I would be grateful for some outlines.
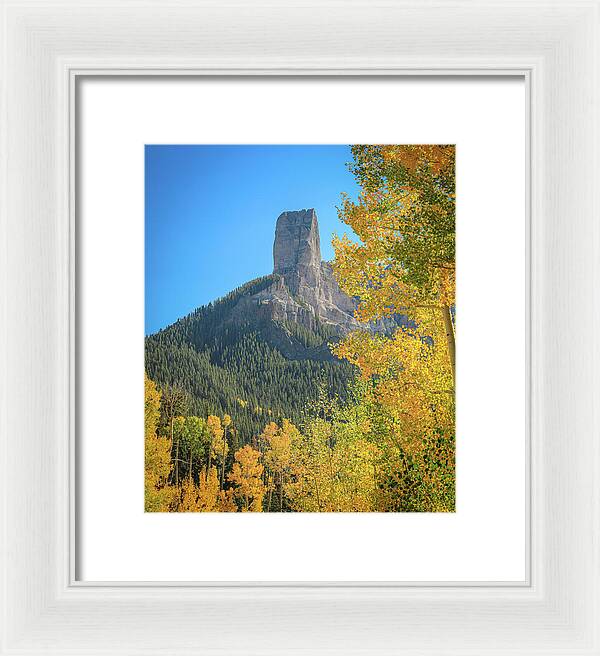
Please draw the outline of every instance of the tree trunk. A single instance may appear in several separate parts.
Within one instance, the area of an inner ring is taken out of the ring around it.
[[[225,461],[226,443],[226,428],[224,428],[223,435],[223,443],[222,460],[222,464],[220,482],[220,487],[221,491],[223,489],[224,481]]]
[[[179,479],[179,437],[176,444],[175,463],[175,482],[177,486]],[[171,440],[173,440],[173,424],[175,418],[171,417]]]
[[[453,382],[455,384],[456,375],[455,366],[456,368],[455,360],[456,356],[455,349],[455,334],[450,307],[442,305],[442,315],[443,315],[446,338],[448,354],[452,372]]]
[[[283,510],[283,473],[280,473],[280,512],[284,511]]]
[[[316,477],[313,477],[313,481],[315,488],[317,503],[318,508],[318,512],[322,511],[321,510],[321,504],[320,499],[319,488]]]
[[[268,501],[268,511],[271,511],[271,505],[272,493],[275,482],[274,483],[274,478],[269,477],[268,480],[269,485],[268,490],[269,488]]]

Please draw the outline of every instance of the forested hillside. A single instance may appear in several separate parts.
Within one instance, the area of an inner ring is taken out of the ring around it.
[[[299,422],[308,403],[317,400],[319,387],[325,388],[334,396],[346,398],[348,382],[356,369],[348,363],[333,356],[328,345],[336,341],[335,331],[319,323],[311,327],[287,320],[274,320],[249,311],[243,318],[235,316],[234,311],[241,300],[251,298],[271,285],[279,276],[275,274],[249,282],[221,299],[201,308],[154,335],[146,338],[146,370],[150,378],[163,387],[174,387],[184,391],[187,413],[200,416],[231,414],[241,443],[247,443],[262,431],[266,422],[286,418]]]

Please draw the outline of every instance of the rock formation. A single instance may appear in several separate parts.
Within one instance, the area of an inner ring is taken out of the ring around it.
[[[376,332],[388,332],[404,321],[403,317],[388,318],[369,325],[360,324],[354,317],[358,301],[342,292],[334,276],[330,263],[321,261],[319,229],[317,216],[314,209],[283,212],[277,220],[273,250],[274,267],[270,282],[260,292],[241,298],[234,313],[237,320],[247,320],[251,317],[264,321],[298,324],[310,330],[325,329],[328,334],[342,336],[353,330],[361,328]]]
[[[279,322],[294,322],[314,331],[318,325],[328,328],[330,332],[342,335],[360,326],[354,317],[357,302],[341,291],[333,275],[331,264],[321,261],[319,229],[315,209],[283,212],[277,220],[273,250],[274,264],[272,285],[246,300],[259,306],[262,317]]]
[[[320,240],[317,216],[314,209],[283,212],[277,219],[273,249],[274,268],[272,272],[283,276],[290,291],[294,294],[310,294],[318,284],[321,263]]]

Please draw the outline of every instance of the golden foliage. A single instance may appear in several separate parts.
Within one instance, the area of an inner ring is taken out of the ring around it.
[[[226,478],[233,484],[233,498],[239,503],[241,512],[253,511],[262,512],[262,503],[265,492],[265,487],[262,480],[263,466],[260,462],[261,454],[250,446],[246,445],[235,453],[232,469]]]
[[[455,297],[455,146],[357,146],[353,147],[354,172],[363,189],[356,204],[345,196],[339,211],[341,220],[351,227],[360,240],[357,244],[345,236],[334,240],[335,257],[333,268],[341,288],[349,294],[359,297],[358,320],[366,322],[397,314],[407,315],[408,322],[391,336],[373,335],[366,331],[352,333],[334,348],[334,353],[356,365],[365,384],[363,402],[381,409],[377,467],[379,503],[386,509],[406,508],[406,499],[417,499],[417,509],[453,510],[455,405],[454,391],[455,365],[454,309]]]
[[[333,267],[342,288],[350,294],[360,296],[360,318],[366,321],[427,303],[455,305],[455,146],[354,146],[355,163],[353,170],[362,189],[357,203],[344,196],[339,213],[341,220],[353,229],[361,242],[356,243],[345,237],[334,239],[335,256]]]
[[[336,356],[347,359],[358,367],[363,378],[373,380],[372,397],[390,412],[392,431],[404,448],[414,451],[437,431],[446,433],[454,431],[454,334],[455,272],[454,249],[455,212],[454,185],[455,151],[454,146],[358,146],[353,148],[356,175],[363,188],[357,204],[345,197],[339,217],[354,230],[361,242],[355,243],[346,237],[334,240],[335,258],[334,271],[342,289],[360,298],[357,319],[366,322],[395,314],[408,315],[408,325],[389,337],[359,332],[350,335],[334,349]]]
[[[145,436],[156,436],[156,432],[160,416],[160,409],[161,395],[153,381],[144,373],[144,391],[145,395],[144,416],[144,420]]]
[[[220,490],[219,480],[217,470],[212,466],[207,476],[205,471],[200,472],[199,481],[197,485],[189,478],[184,481],[178,490],[178,502],[175,510],[178,512],[234,512],[238,509],[232,499],[232,495],[231,491],[224,491]]]
[[[218,416],[209,415],[207,419],[207,426],[213,440],[220,441],[223,436],[223,432],[221,420]]]
[[[144,381],[145,391],[145,472],[144,479],[145,485],[144,508],[146,512],[164,512],[169,511],[174,498],[173,491],[168,486],[168,478],[172,470],[170,457],[171,449],[171,441],[166,438],[157,437],[156,431],[160,414],[160,402],[161,396],[154,383],[145,375]]]
[[[292,510],[308,512],[338,512],[369,511],[374,509],[375,483],[373,460],[374,448],[356,429],[356,425],[343,422],[331,422],[321,419],[314,419],[306,425],[301,440],[294,444],[293,463],[293,475],[284,487]]]

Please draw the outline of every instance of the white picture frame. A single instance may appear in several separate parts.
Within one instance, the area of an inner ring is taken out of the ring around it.
[[[466,2],[310,2],[163,0],[126,0],[118,5],[97,0],[6,1],[3,5],[1,180],[3,254],[0,258],[2,386],[1,404],[3,505],[2,540],[2,654],[210,654],[374,654],[600,654],[599,619],[600,570],[598,566],[600,466],[598,440],[600,328],[598,198],[598,91],[599,1]],[[75,87],[81,75],[522,75],[528,88],[530,269],[530,490],[530,564],[527,585],[319,585],[87,584],[75,579],[75,397],[74,226],[76,207]]]

